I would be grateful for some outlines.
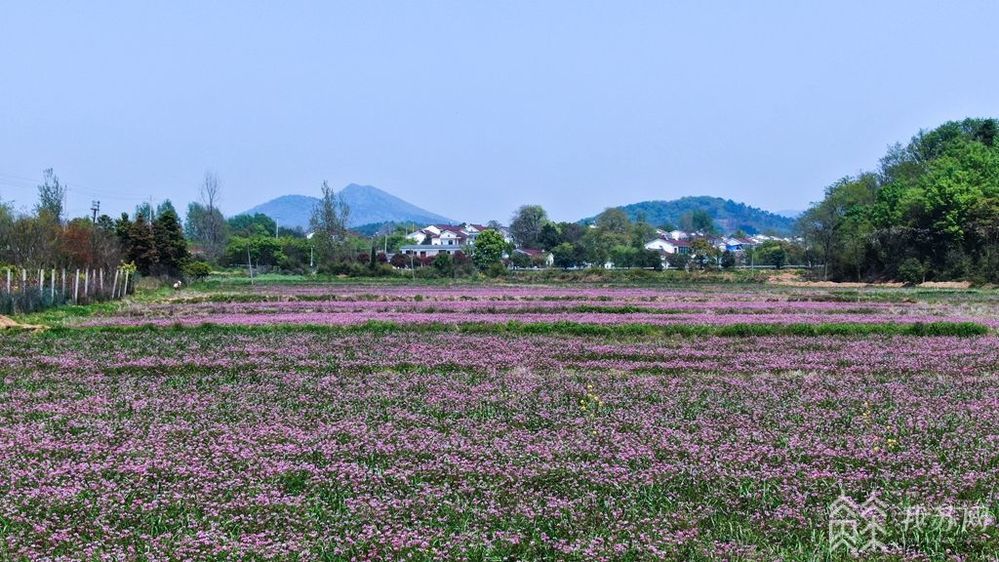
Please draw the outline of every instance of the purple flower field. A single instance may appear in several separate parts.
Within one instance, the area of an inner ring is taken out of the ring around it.
[[[588,324],[684,324],[703,325],[824,323],[884,323],[975,322],[995,328],[999,327],[998,302],[936,303],[914,301],[878,302],[859,294],[857,300],[815,291],[791,291],[785,292],[660,290],[637,288],[586,288],[578,290],[553,287],[386,287],[378,293],[370,287],[290,286],[263,285],[242,293],[201,296],[164,303],[134,305],[108,316],[87,318],[81,325],[195,325],[207,322],[224,325],[307,324],[319,325],[350,325],[373,321],[386,321],[404,324],[428,324],[499,323],[514,320],[526,323],[574,322]]]
[[[735,316],[773,322],[775,318],[873,317],[872,323],[902,318],[965,319],[995,326],[993,299],[835,302],[807,292],[660,291],[643,289],[463,288],[454,299],[440,288],[352,288],[278,287],[246,294],[275,300],[227,303],[231,295],[201,295],[203,302],[137,304],[108,316],[92,316],[75,324],[214,323],[230,314],[234,324],[185,329],[111,330],[96,326],[0,336],[0,560],[798,560],[851,559],[828,549],[829,504],[842,493],[860,501],[873,493],[891,507],[881,558],[904,560],[991,560],[999,548],[999,334],[958,337],[887,336],[697,337],[607,335],[591,336],[468,333],[457,331],[343,331],[315,318],[398,314],[397,322],[441,316],[460,324],[469,318],[580,315],[580,323],[620,317],[702,319]],[[913,506],[981,507],[992,517],[980,526],[932,515],[918,526],[904,520]],[[615,312],[567,312],[584,304],[619,309]],[[632,312],[631,306],[671,312]]]

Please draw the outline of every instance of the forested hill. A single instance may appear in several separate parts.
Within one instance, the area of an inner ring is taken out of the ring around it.
[[[965,279],[999,283],[999,146],[996,142],[997,124],[995,119],[968,119],[958,122],[949,122],[931,131],[921,131],[906,145],[896,144],[882,159],[879,169],[844,178],[827,188],[825,198],[802,215],[800,225],[816,262],[825,264],[829,278],[846,280],[887,278],[907,281]]]
[[[794,225],[794,219],[726,199],[707,196],[687,196],[675,200],[665,201],[660,200],[639,202],[619,207],[633,221],[642,220],[655,226],[663,225],[689,229],[691,225],[686,224],[695,213],[704,212],[712,218],[717,228],[724,232],[732,232],[741,230],[749,234],[769,232],[782,233],[789,233]],[[593,222],[595,216],[580,221],[587,224]]]

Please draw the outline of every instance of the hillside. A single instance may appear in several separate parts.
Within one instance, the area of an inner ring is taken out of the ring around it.
[[[733,201],[716,197],[702,196],[689,196],[669,201],[646,201],[620,206],[633,221],[643,217],[646,222],[656,226],[667,224],[681,226],[684,216],[694,211],[702,210],[711,216],[722,231],[727,232],[741,230],[750,234],[766,232],[789,233],[792,229],[796,220],[791,218]],[[593,221],[595,217],[590,217],[580,222],[588,223]]]
[[[350,226],[368,225],[373,223],[396,222],[411,222],[419,224],[436,223],[453,223],[451,219],[423,209],[375,187],[350,184],[339,192],[345,199],[350,209]],[[300,195],[286,195],[271,200],[247,210],[239,214],[248,214],[263,213],[278,221],[281,225],[289,228],[300,227],[307,230],[312,210],[319,201],[316,197]]]

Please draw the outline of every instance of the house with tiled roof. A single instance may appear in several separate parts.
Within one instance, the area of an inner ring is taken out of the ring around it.
[[[663,254],[688,254],[692,251],[690,241],[683,239],[674,239],[668,236],[660,235],[660,236],[644,244],[645,249],[650,250],[657,251]]]

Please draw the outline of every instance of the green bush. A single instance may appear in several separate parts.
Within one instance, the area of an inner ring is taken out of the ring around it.
[[[206,278],[211,274],[212,270],[210,265],[203,261],[195,261],[187,263],[183,268],[183,275],[190,281],[197,281]]]
[[[915,285],[921,283],[925,279],[926,268],[918,259],[911,257],[902,262],[898,269],[898,279],[908,285]]]
[[[500,262],[495,262],[490,265],[486,269],[485,273],[488,277],[495,278],[506,276],[508,272],[507,268]]]

